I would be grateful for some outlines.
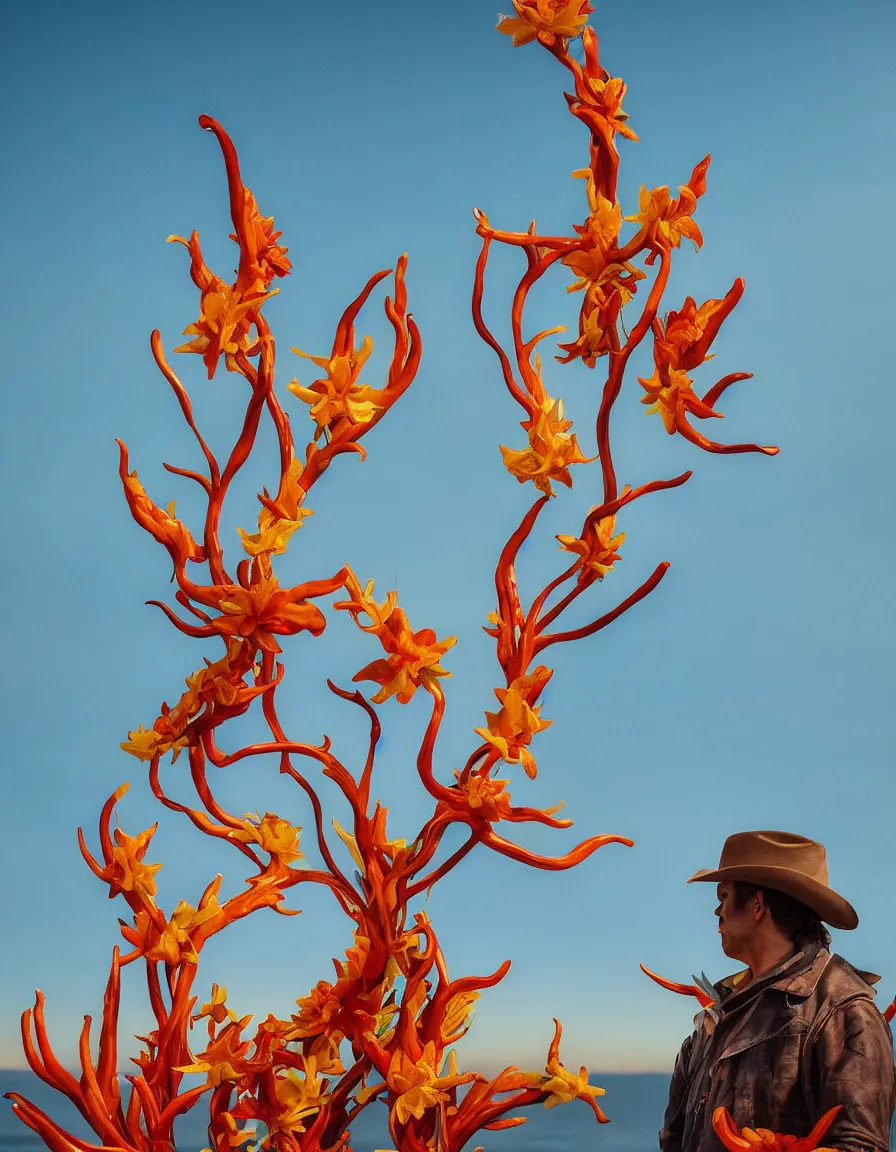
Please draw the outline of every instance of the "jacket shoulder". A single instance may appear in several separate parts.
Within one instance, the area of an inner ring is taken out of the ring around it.
[[[832,954],[819,981],[819,990],[825,998],[834,1002],[841,1002],[845,1000],[860,997],[872,1000],[876,994],[874,986],[880,979],[877,975],[857,969],[840,955]]]

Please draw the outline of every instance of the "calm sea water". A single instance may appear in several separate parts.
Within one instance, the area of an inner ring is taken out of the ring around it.
[[[490,1152],[577,1152],[595,1148],[604,1152],[656,1152],[657,1134],[661,1124],[669,1081],[668,1075],[594,1075],[593,1080],[607,1090],[600,1103],[613,1122],[599,1126],[590,1109],[579,1101],[549,1110],[541,1106],[525,1110],[527,1124],[507,1131],[484,1132],[467,1146],[471,1149],[479,1142]],[[13,1090],[27,1097],[75,1134],[97,1142],[73,1106],[27,1071],[0,1071],[0,1095]],[[14,1117],[8,1101],[0,1098],[0,1152],[39,1152],[44,1146],[38,1136]],[[391,1147],[383,1108],[377,1116],[372,1107],[354,1124],[351,1144],[355,1152],[366,1152]],[[199,1105],[196,1117],[184,1117],[176,1133],[179,1152],[196,1152],[208,1143]]]

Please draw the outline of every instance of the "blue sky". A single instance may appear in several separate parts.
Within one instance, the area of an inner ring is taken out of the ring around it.
[[[72,1063],[83,1013],[98,1015],[119,913],[78,856],[77,825],[94,841],[99,806],[121,781],[133,782],[119,815],[131,834],[157,819],[142,766],[118,749],[128,730],[151,722],[210,648],[180,636],[144,601],[169,593],[167,558],[129,519],[117,480],[114,436],[125,438],[149,492],[189,516],[193,494],[159,462],[193,463],[192,445],[148,350],[154,326],[171,349],[197,309],[184,252],[164,237],[199,228],[208,262],[225,276],[233,262],[222,159],[196,117],[213,114],[235,138],[246,181],[282,230],[296,269],[266,310],[280,345],[279,386],[310,369],[286,350],[328,351],[337,317],[368,277],[407,250],[409,303],[423,334],[424,360],[414,387],[367,440],[368,461],[342,457],[315,491],[314,512],[280,569],[283,581],[334,572],[346,561],[382,593],[395,586],[413,625],[456,635],[439,763],[444,779],[465,760],[499,678],[491,642],[479,629],[494,604],[493,561],[530,497],[502,468],[498,442],[522,446],[518,415],[469,319],[477,204],[498,227],[566,232],[586,215],[583,184],[568,175],[587,161],[587,134],[565,111],[562,70],[535,46],[512,50],[489,3],[268,3],[258,21],[244,4],[63,5],[38,1],[8,14],[2,54],[7,343],[0,487],[6,530],[4,688],[5,782],[0,821],[4,947],[0,956],[0,1067],[21,1065],[17,1018],[40,986],[59,1055]],[[620,201],[634,213],[639,185],[682,184],[707,150],[714,158],[698,216],[706,246],[678,251],[666,305],[722,296],[739,274],[748,286],[699,381],[742,369],[755,376],[726,394],[719,438],[780,444],[781,456],[710,457],[666,433],[638,402],[649,352],[634,360],[613,430],[622,479],[632,484],[694,468],[686,488],[641,501],[625,519],[624,559],[573,621],[583,623],[624,597],[664,558],[673,566],[659,591],[594,640],[560,648],[542,712],[555,723],[537,739],[538,780],[509,769],[515,802],[544,806],[563,798],[575,830],[524,836],[534,850],[559,853],[594,831],[629,834],[636,848],[606,847],[573,873],[535,873],[479,850],[433,893],[428,906],[453,974],[489,972],[511,957],[511,975],[483,998],[460,1056],[466,1066],[541,1065],[555,1015],[565,1022],[564,1060],[612,1071],[667,1070],[695,1007],[652,986],[638,971],[639,960],[675,979],[731,970],[717,943],[711,889],[683,883],[695,869],[715,864],[724,836],[741,828],[788,828],[827,844],[833,884],[859,908],[861,927],[835,943],[857,966],[882,972],[885,998],[896,992],[896,936],[893,932],[893,459],[894,397],[888,331],[892,296],[892,6],[882,2],[682,6],[647,1],[635,7],[597,5],[602,63],[629,84],[626,107],[641,144],[621,143]],[[348,944],[348,923],[314,890],[296,920],[259,913],[206,947],[199,988],[225,983],[236,1011],[286,1015]],[[363,746],[357,722],[328,698],[325,675],[342,684],[377,654],[347,619],[336,619],[321,640],[289,643],[281,714],[297,738],[319,741],[327,731],[347,761]],[[388,703],[377,792],[390,807],[390,834],[410,837],[427,813],[411,764],[427,712],[417,699],[407,709]],[[154,844],[163,906],[196,898],[217,869],[239,885],[239,862],[165,812]],[[597,464],[562,491],[518,565],[522,590],[535,591],[558,569],[554,533],[575,531],[597,491]],[[215,787],[230,810],[274,809],[308,828],[308,809],[267,764],[224,773]],[[225,444],[241,411],[240,381],[222,372],[209,384],[198,360],[179,365],[212,440]],[[562,368],[547,357],[546,386],[563,399],[588,454],[599,379],[579,365]],[[519,267],[513,252],[496,252],[487,280],[487,314],[501,330]],[[269,455],[237,491],[224,534],[232,549],[275,465]],[[576,320],[561,272],[533,302],[531,329]],[[126,983],[122,1035],[150,1025],[136,969]],[[376,339],[372,382],[385,357],[379,301],[358,325]],[[182,761],[164,775],[176,791]]]

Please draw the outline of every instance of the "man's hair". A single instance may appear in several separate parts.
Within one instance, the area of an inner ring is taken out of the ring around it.
[[[733,886],[734,907],[741,908],[761,890],[774,924],[797,947],[801,949],[816,943],[825,948],[831,945],[831,937],[818,915],[804,903],[781,891],[741,881],[734,881]]]

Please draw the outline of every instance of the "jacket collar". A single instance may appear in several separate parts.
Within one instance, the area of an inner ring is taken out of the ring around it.
[[[745,970],[724,979],[715,986],[719,996],[719,1002],[726,1012],[741,1006],[763,991],[773,988],[795,997],[804,998],[809,996],[814,990],[832,955],[827,949],[815,944],[790,956],[774,969],[758,980],[752,981],[739,992],[738,987],[745,974]]]

